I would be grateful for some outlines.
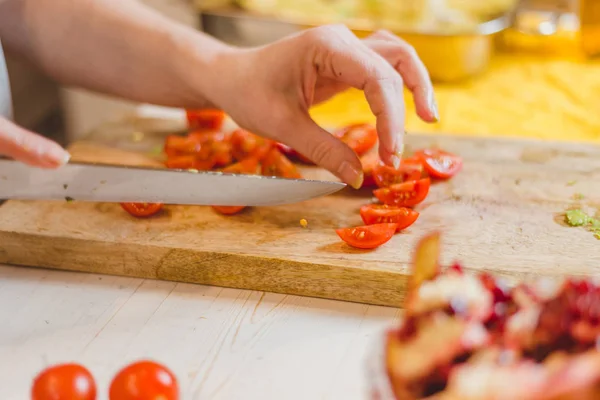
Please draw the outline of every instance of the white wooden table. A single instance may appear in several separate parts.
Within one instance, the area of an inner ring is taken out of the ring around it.
[[[185,399],[278,399],[345,399],[367,399],[364,355],[382,328],[397,319],[400,310],[326,300],[186,284],[8,266],[0,266],[0,400],[24,400],[28,398],[32,377],[47,365],[60,362],[75,361],[86,365],[94,374],[100,389],[100,399],[106,399],[110,379],[119,368],[138,358],[152,358],[167,365],[177,374]]]

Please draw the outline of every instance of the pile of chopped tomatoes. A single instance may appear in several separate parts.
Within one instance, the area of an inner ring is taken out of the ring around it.
[[[167,168],[200,171],[218,171],[237,174],[257,174],[297,179],[303,178],[295,163],[313,164],[308,158],[283,144],[263,138],[243,129],[237,129],[232,132],[224,132],[225,113],[216,109],[186,110],[189,133],[185,136],[171,135],[166,138],[164,148],[166,159],[165,164]],[[352,124],[331,133],[347,144],[360,156],[370,151],[377,143],[377,133],[373,126],[366,124]],[[133,216],[143,218],[155,215],[163,208],[163,204],[137,203],[121,203],[122,207]],[[246,206],[226,206],[214,205],[213,209],[223,215],[239,214]]]
[[[154,361],[143,360],[129,364],[118,372],[113,378],[108,391],[108,400],[128,400],[151,399],[176,400],[180,399],[178,382],[175,376],[168,368]],[[74,363],[52,365],[39,373],[34,379],[31,391],[31,400],[55,400],[59,399],[80,400],[95,400],[98,395],[98,389],[94,378],[90,371],[82,365]]]
[[[411,157],[403,159],[398,169],[382,164],[374,150],[379,140],[375,127],[369,124],[357,123],[337,129],[332,134],[348,145],[361,159],[364,175],[363,187],[376,187],[373,193],[380,203],[364,205],[359,212],[366,225],[336,230],[337,234],[347,243],[356,248],[373,249],[389,241],[395,233],[407,228],[417,220],[420,213],[412,209],[427,198],[432,179],[449,179],[462,169],[462,158],[440,149],[422,149],[415,152]],[[243,129],[237,129],[232,132],[224,132],[225,113],[219,110],[205,109],[201,110],[186,110],[189,132],[186,136],[171,135],[166,138],[164,148],[166,168],[200,171],[214,170],[234,174],[257,174],[290,178],[303,178],[295,163],[312,164],[311,160],[284,144],[263,138]],[[163,204],[149,204],[125,203],[121,206],[135,217],[149,217],[162,210]],[[214,205],[213,209],[223,215],[233,215],[243,210],[246,206],[226,206]]]
[[[461,170],[463,162],[461,158],[445,151],[436,149],[423,149],[415,152],[413,156],[402,160],[398,169],[383,164],[376,155],[370,154],[362,158],[365,181],[364,186],[378,187],[372,192],[380,204],[369,204],[361,207],[360,214],[365,225],[356,227],[337,229],[337,233],[344,242],[353,247],[363,249],[374,249],[389,241],[394,234],[412,225],[420,215],[413,208],[424,201],[428,195],[432,179],[449,179]]]

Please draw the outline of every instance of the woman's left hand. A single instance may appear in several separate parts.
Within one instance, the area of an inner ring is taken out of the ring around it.
[[[344,25],[330,25],[307,30],[262,47],[247,49],[232,49],[225,53],[219,63],[222,80],[215,82],[207,95],[213,104],[224,110],[242,127],[290,146],[354,187],[360,187],[363,179],[362,166],[356,154],[345,144],[320,127],[310,117],[308,108],[350,87],[362,90],[376,119],[376,125],[380,143],[379,154],[382,162],[398,167],[403,151],[405,114],[403,91],[405,86],[412,91],[418,115],[428,123],[438,120],[432,85],[427,70],[412,47],[389,32],[379,32],[363,40],[359,39]]]

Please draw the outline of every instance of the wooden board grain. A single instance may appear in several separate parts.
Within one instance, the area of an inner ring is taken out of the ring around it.
[[[530,279],[538,276],[593,275],[600,273],[600,241],[584,229],[564,226],[564,211],[572,207],[583,207],[593,214],[600,210],[600,148],[587,145],[516,140],[497,140],[442,136],[413,135],[408,138],[407,148],[438,146],[464,156],[464,170],[452,180],[435,184],[425,202],[418,206],[421,216],[414,225],[377,250],[361,251],[350,248],[339,240],[333,229],[361,224],[358,208],[372,199],[369,191],[348,191],[294,205],[249,209],[237,216],[220,216],[207,207],[170,206],[159,216],[145,220],[132,218],[116,204],[8,201],[0,207],[0,262],[23,265],[188,282],[310,296],[390,306],[401,306],[411,257],[417,240],[429,231],[440,230],[443,234],[443,259],[446,263],[458,258],[469,268],[490,271],[511,279]],[[80,143],[72,147],[73,159],[134,164],[153,163],[144,157]],[[308,176],[330,179],[332,175],[310,168]],[[302,228],[298,222],[303,218],[308,219],[308,228]]]

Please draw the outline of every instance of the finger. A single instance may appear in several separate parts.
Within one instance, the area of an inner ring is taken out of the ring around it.
[[[366,99],[377,120],[376,124],[380,142],[380,156],[385,163],[398,166],[403,148],[404,128],[404,113],[403,82],[401,77],[388,62],[364,44],[345,27],[323,27],[327,32],[314,30],[320,42],[313,60],[314,66],[317,72],[321,77],[335,80],[364,91]]]
[[[6,119],[0,118],[0,154],[33,166],[45,168],[56,168],[68,162],[70,157],[69,153],[56,143],[48,139],[24,129]]]
[[[412,92],[417,112],[420,118],[427,122],[437,122],[439,119],[439,114],[436,102],[432,83],[427,69],[413,47],[403,40],[395,35],[387,31],[379,31],[364,40],[365,44],[386,59],[402,77],[408,89]]]
[[[299,110],[293,113],[291,117],[287,118],[289,125],[288,130],[292,127],[296,130],[302,132],[302,135],[291,135],[285,139],[290,143],[285,143],[310,159],[316,164],[328,170],[338,177],[344,182],[357,189],[361,187],[363,182],[363,174],[362,165],[356,153],[347,145],[316,124],[305,111]]]

